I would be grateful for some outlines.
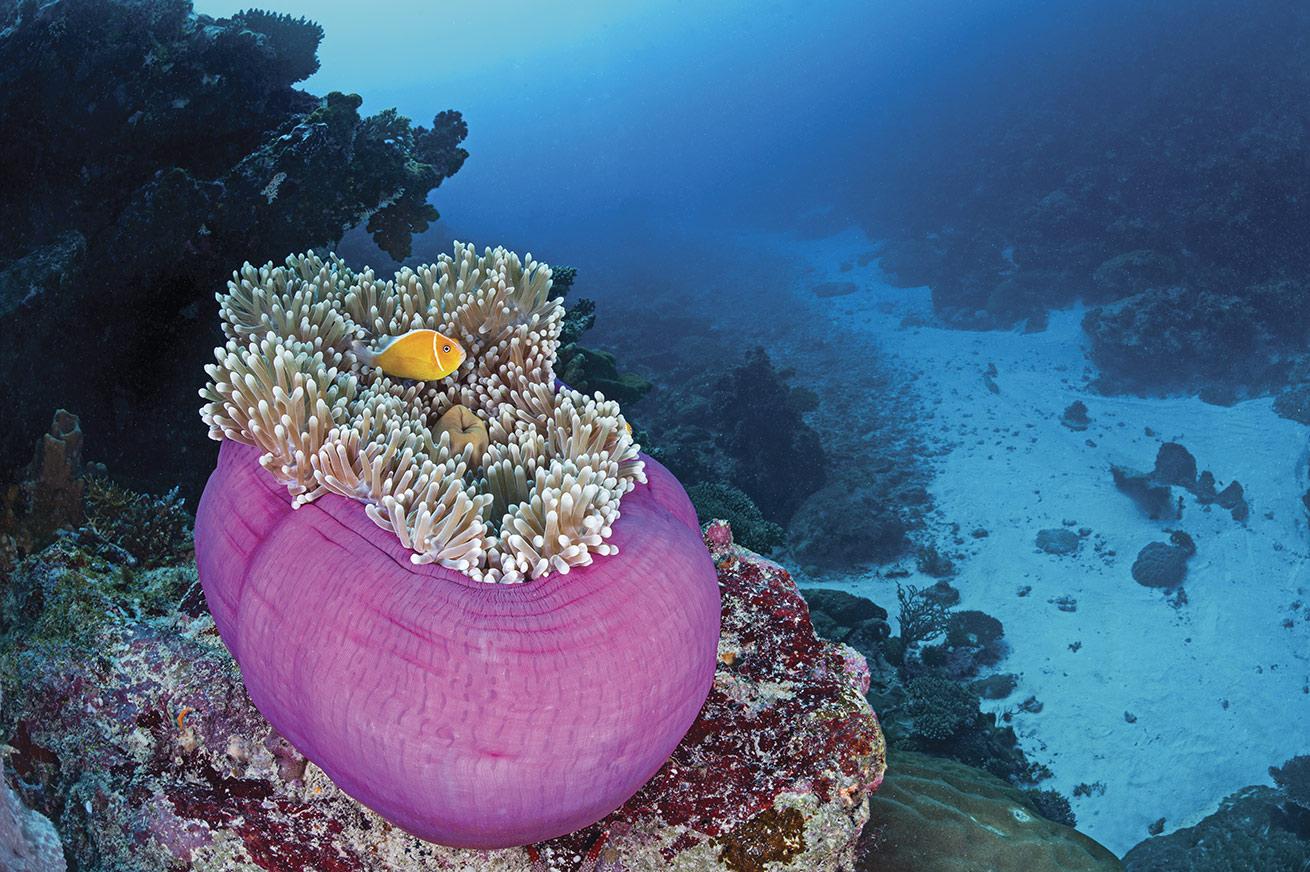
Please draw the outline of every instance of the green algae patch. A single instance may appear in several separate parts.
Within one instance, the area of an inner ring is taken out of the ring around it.
[[[805,819],[803,814],[795,808],[769,808],[739,826],[724,841],[719,856],[722,863],[736,872],[765,872],[765,864],[773,862],[785,864],[805,851]]]

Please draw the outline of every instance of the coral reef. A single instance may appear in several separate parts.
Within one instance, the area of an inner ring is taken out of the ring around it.
[[[180,483],[184,497],[197,497],[213,447],[185,423],[192,379],[214,344],[212,323],[199,315],[234,263],[248,257],[258,261],[334,241],[345,228],[365,219],[376,242],[396,256],[407,254],[411,236],[437,218],[427,194],[462,166],[466,125],[456,112],[439,113],[427,129],[389,110],[361,118],[359,96],[334,93],[320,99],[293,86],[314,71],[322,29],[303,19],[252,11],[221,19],[193,13],[190,0],[63,0],[39,3],[0,1],[0,219],[0,347],[0,399],[12,424],[0,432],[0,463],[13,462],[57,405],[78,410],[85,429],[100,434],[101,457],[133,487],[161,491]],[[145,432],[170,434],[167,439],[141,440]],[[12,478],[14,468],[0,468],[0,478]]]
[[[949,617],[949,612],[939,599],[911,586],[902,587],[898,585],[897,593],[899,605],[898,618],[899,636],[902,646],[907,649],[917,644],[929,641],[944,634]]]
[[[879,713],[893,752],[922,751],[979,767],[1022,788],[1030,788],[1049,774],[1045,767],[1029,760],[1020,748],[1014,731],[1002,717],[981,711],[979,686],[1006,682],[1005,675],[970,681],[984,666],[993,665],[1006,653],[1000,621],[977,611],[953,612],[947,603],[958,602],[958,593],[941,583],[924,591],[911,586],[899,588],[899,635],[892,635],[885,610],[867,599],[838,591],[812,587],[805,590],[816,630],[831,639],[844,641],[865,656],[871,671],[870,700]],[[1008,676],[1008,684],[1001,697],[1014,690],[1015,676]],[[1047,797],[1045,807],[1058,806]]]
[[[615,356],[608,352],[583,346],[580,342],[581,337],[595,325],[595,303],[589,299],[581,298],[566,307],[561,326],[556,370],[561,381],[584,394],[599,392],[621,404],[635,403],[651,389],[652,383],[633,372],[620,372]],[[554,299],[564,299],[577,279],[577,268],[556,266],[552,268],[552,285],[550,296]]]
[[[931,508],[929,454],[906,372],[892,365],[861,372],[861,391],[826,392],[821,400],[809,385],[811,373],[777,368],[771,350],[747,352],[744,360],[725,361],[724,349],[740,348],[741,335],[714,327],[715,319],[680,315],[664,321],[666,329],[653,336],[640,328],[637,312],[606,322],[607,336],[616,331],[623,337],[623,358],[657,383],[636,408],[624,407],[641,425],[643,446],[689,485],[723,485],[739,489],[756,504],[765,520],[785,528],[784,558],[812,577],[897,560],[909,551]],[[747,486],[774,479],[777,488]],[[755,434],[749,439],[724,438],[735,433]],[[774,494],[785,489],[792,495],[780,502]]]
[[[822,571],[842,571],[854,566],[892,562],[910,549],[912,531],[918,517],[911,499],[901,499],[910,488],[897,489],[893,484],[889,495],[882,487],[853,483],[845,470],[840,470],[841,480],[833,482],[813,494],[800,506],[789,527],[789,539],[797,558],[807,566]]]
[[[0,572],[8,568],[13,555],[31,552],[48,543],[58,529],[75,525],[82,520],[84,512],[83,500],[82,457],[83,437],[78,417],[60,408],[55,414],[48,432],[38,439],[33,457],[19,481],[8,485],[0,493],[0,550]]]
[[[801,591],[810,610],[810,616],[817,634],[828,639],[845,643],[858,650],[877,651],[879,645],[891,635],[887,612],[871,601],[839,590],[819,588],[808,588]]]
[[[1293,0],[1273,0],[1253,16],[1247,3],[1221,0],[1202,9],[1122,3],[1114,11],[1122,27],[1100,27],[1102,12],[1051,8],[1003,29],[1032,65],[988,67],[952,97],[958,106],[987,107],[986,111],[940,112],[932,101],[898,119],[903,133],[867,158],[871,178],[857,207],[874,238],[889,239],[880,254],[882,267],[905,286],[932,285],[934,309],[945,322],[970,329],[1040,322],[1048,311],[1082,299],[1099,306],[1084,321],[1103,390],[1143,392],[1203,391],[1221,402],[1310,382],[1307,234],[1310,230],[1310,180],[1296,170],[1310,137],[1301,121],[1310,109],[1310,68],[1303,46],[1310,10]]]
[[[219,298],[226,342],[208,367],[202,414],[212,438],[258,446],[261,465],[287,487],[297,507],[330,493],[364,502],[368,517],[414,552],[413,560],[457,569],[478,580],[515,582],[592,563],[593,555],[612,554],[608,540],[623,495],[645,478],[637,447],[615,401],[555,387],[555,360],[564,308],[550,293],[551,268],[498,248],[479,255],[473,245],[456,244],[454,254],[380,282],[369,269],[357,274],[338,259],[307,254],[288,258],[284,266],[242,267]],[[435,384],[394,379],[357,358],[354,343],[399,335],[414,329],[433,329],[460,342],[467,355],[457,372]]]
[[[789,383],[790,373],[777,371],[763,348],[751,349],[742,363],[723,369],[698,366],[685,379],[671,378],[682,387],[676,391],[661,384],[641,406],[649,414],[650,452],[682,480],[693,484],[702,503],[708,501],[703,521],[715,516],[710,508],[725,512],[722,516],[744,520],[751,526],[742,530],[743,540],[762,545],[774,536],[772,526],[761,526],[752,519],[758,515],[765,524],[785,528],[803,501],[818,494],[828,470],[819,434],[804,418],[817,401],[812,392]]]
[[[1144,513],[1154,520],[1181,518],[1183,506],[1182,497],[1175,501],[1172,486],[1179,486],[1193,495],[1200,506],[1215,504],[1229,511],[1235,521],[1245,522],[1249,516],[1250,508],[1241,485],[1236,481],[1229,482],[1222,491],[1216,491],[1215,475],[1207,469],[1197,475],[1197,461],[1182,444],[1167,442],[1159,447],[1152,472],[1141,472],[1111,464],[1111,471],[1116,487],[1130,497]]]
[[[134,558],[138,567],[149,568],[176,563],[188,557],[191,551],[193,518],[175,488],[162,496],[154,496],[131,491],[100,474],[86,477],[86,526],[88,531],[104,542],[124,550]]]
[[[56,537],[77,529],[79,534],[121,554],[122,558],[143,569],[176,562],[190,555],[193,519],[175,488],[161,497],[135,492],[110,479],[101,464],[82,462],[83,438],[78,417],[62,409],[57,411],[50,431],[38,440],[35,455],[20,482],[8,486],[0,497],[0,575],[13,569],[18,559],[50,544]]]
[[[621,808],[592,826],[554,840],[519,848],[485,852],[438,847],[408,835],[353,801],[271,728],[250,703],[237,670],[202,608],[173,608],[149,617],[125,608],[135,595],[113,581],[134,569],[70,538],[27,561],[14,583],[16,600],[59,584],[96,589],[113,605],[96,624],[48,614],[40,624],[75,627],[91,658],[45,641],[33,622],[21,637],[6,635],[0,645],[0,669],[25,676],[0,713],[0,732],[15,749],[8,762],[26,802],[54,819],[78,868],[317,869],[338,872],[435,869],[540,870],[654,869],[825,872],[851,868],[857,839],[868,816],[867,796],[883,779],[884,753],[877,722],[862,695],[869,678],[862,659],[848,647],[816,640],[793,582],[782,569],[734,545],[726,524],[707,531],[723,592],[723,631],[712,692],[692,729],[667,763]],[[163,569],[179,579],[195,576],[189,565]],[[59,611],[63,604],[45,599],[42,611]],[[172,596],[185,603],[185,585],[177,584]]]
[[[1221,802],[1218,809],[1194,826],[1161,835],[1162,827],[1123,856],[1126,872],[1228,872],[1232,870],[1268,870],[1272,872],[1297,872],[1310,866],[1310,791],[1307,787],[1310,758],[1300,756],[1269,770],[1277,786],[1249,786],[1234,792]]]
[[[788,386],[784,380],[789,374],[777,372],[762,346],[749,350],[743,363],[729,372],[712,397],[714,415],[711,420],[718,444],[732,460],[727,480],[739,487],[759,505],[765,517],[785,525],[807,495],[821,488],[825,480],[825,457],[820,436],[804,422],[803,415],[818,400],[811,392]]]
[[[907,751],[895,752],[887,777],[872,802],[873,814],[861,844],[861,857],[857,871],[910,870],[917,872],[968,872],[985,869],[991,872],[1113,872],[1122,868],[1116,857],[1089,837],[1042,814],[1034,798],[983,772],[953,761]]]
[[[1270,767],[1270,775],[1278,786],[1285,791],[1289,800],[1310,812],[1310,755],[1299,755],[1289,760],[1280,767]]]
[[[622,404],[636,402],[651,389],[652,383],[634,373],[620,372],[615,356],[609,352],[585,348],[575,343],[561,348],[559,376],[563,382],[585,393],[598,391]]]
[[[912,720],[912,731],[915,737],[929,744],[947,742],[973,723],[979,711],[979,697],[967,688],[940,675],[929,674],[914,678],[906,686],[907,702],[906,713]]]
[[[1190,490],[1196,488],[1198,471],[1196,460],[1183,445],[1173,442],[1166,442],[1159,447],[1152,473],[1153,478],[1165,484],[1180,486]]]
[[[999,620],[979,610],[952,611],[946,625],[946,635],[938,653],[926,648],[922,655],[926,661],[943,670],[954,678],[959,679],[973,676],[983,668],[995,665],[1009,652],[1004,639],[1004,628]]]

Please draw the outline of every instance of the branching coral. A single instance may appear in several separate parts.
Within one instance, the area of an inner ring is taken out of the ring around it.
[[[948,740],[976,720],[979,712],[978,696],[965,687],[939,675],[929,674],[911,680],[907,686],[907,712],[913,720],[915,735],[931,742],[939,742]]]
[[[161,496],[150,495],[133,491],[114,482],[102,475],[90,475],[85,478],[86,529],[101,541],[125,549],[145,568],[170,564],[184,559],[191,549],[193,520],[176,488]]]
[[[947,631],[950,612],[938,601],[924,591],[912,586],[897,586],[899,609],[898,620],[901,638],[906,649],[917,643],[930,641],[939,637]]]
[[[277,267],[244,265],[218,297],[226,343],[215,351],[201,412],[213,439],[232,439],[260,448],[262,466],[289,489],[298,507],[330,492],[363,502],[368,517],[414,551],[412,561],[453,567],[480,581],[512,583],[570,569],[616,550],[607,544],[622,496],[645,477],[638,448],[616,402],[556,386],[554,365],[564,316],[563,303],[551,296],[552,272],[548,265],[506,251],[456,243],[453,256],[443,254],[435,264],[403,269],[391,280],[379,280],[370,269],[356,273],[335,256],[298,255]],[[456,372],[437,384],[394,380],[357,360],[351,345],[422,328],[438,330],[461,341],[468,357]],[[460,440],[455,448],[441,418],[457,406],[486,426],[486,440]]]

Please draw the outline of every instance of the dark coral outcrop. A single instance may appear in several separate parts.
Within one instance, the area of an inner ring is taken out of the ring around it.
[[[1169,543],[1153,542],[1143,547],[1139,552],[1131,568],[1132,577],[1142,586],[1171,589],[1181,585],[1186,576],[1187,564],[1192,554],[1188,550]]]
[[[791,373],[778,371],[762,346],[748,350],[744,362],[730,371],[714,393],[712,415],[720,447],[733,461],[728,477],[758,504],[767,518],[786,525],[806,496],[823,486],[826,476],[825,454],[819,434],[806,423],[803,416],[815,395],[789,385],[785,379]]]
[[[1310,867],[1310,832],[1288,817],[1289,796],[1284,788],[1255,785],[1243,788],[1226,797],[1215,812],[1195,825],[1145,840],[1124,854],[1124,868],[1129,872],[1232,872],[1236,870],[1261,870],[1265,872],[1298,872]]]
[[[182,491],[197,494],[215,448],[191,424],[195,405],[193,376],[210,356],[217,335],[207,314],[214,294],[241,261],[258,263],[332,241],[364,218],[376,242],[397,258],[409,253],[410,238],[438,217],[427,194],[462,166],[466,127],[458,112],[441,112],[428,129],[390,110],[362,118],[359,96],[332,92],[322,99],[293,86],[316,70],[321,28],[307,20],[253,10],[222,19],[193,13],[190,0],[0,0],[0,210],[0,399],[12,423],[0,432],[0,457],[16,458],[57,405],[75,408],[103,445],[102,456],[118,473],[161,491],[174,484],[179,470],[191,470]]]

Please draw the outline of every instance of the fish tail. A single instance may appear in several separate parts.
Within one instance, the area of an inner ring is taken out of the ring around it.
[[[372,366],[376,366],[376,354],[363,342],[359,340],[354,340],[351,345],[351,350],[357,360],[361,365]]]

